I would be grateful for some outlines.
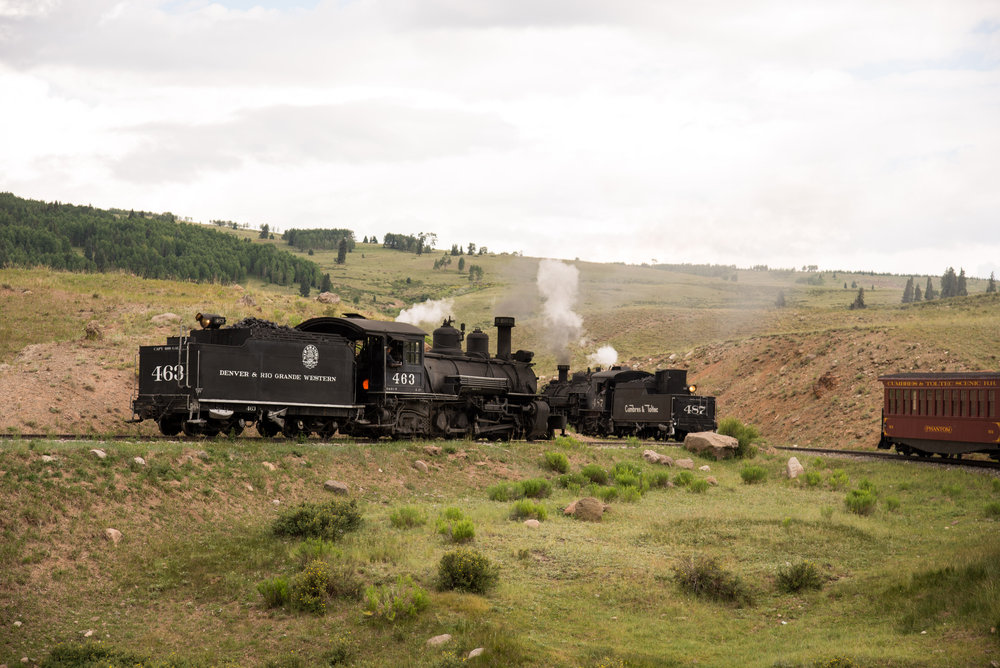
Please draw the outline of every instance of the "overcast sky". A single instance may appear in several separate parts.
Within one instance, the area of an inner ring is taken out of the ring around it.
[[[760,264],[940,274],[949,264],[981,277],[1000,270],[1000,0],[714,1],[683,3],[661,0],[171,0],[0,0],[0,189],[37,199],[173,213],[199,220],[222,219],[280,227],[349,227],[358,235],[435,232],[442,247],[469,243],[530,255],[603,261]]]

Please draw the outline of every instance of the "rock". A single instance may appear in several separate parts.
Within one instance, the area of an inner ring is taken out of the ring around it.
[[[51,463],[55,461],[57,459],[53,456],[47,455],[42,455],[41,457],[41,461],[45,463]]]
[[[717,479],[713,476],[708,476],[707,475],[706,480],[709,484],[713,486],[717,486],[719,484],[718,483]]]
[[[584,497],[571,504],[573,510],[571,514],[578,519],[586,521],[601,521],[604,512],[608,507],[598,499],[591,497]]]
[[[420,460],[413,461],[413,467],[423,473],[428,473],[428,465],[424,461]]]
[[[712,456],[717,460],[734,458],[739,444],[736,438],[719,434],[715,432],[697,432],[686,435],[683,446],[689,451],[699,454],[707,454]]]
[[[94,454],[97,458],[102,460],[106,458],[108,454],[104,450],[100,449],[90,449],[90,453]]]
[[[22,622],[18,620],[14,622],[14,626],[19,628],[20,627],[22,626]]]
[[[152,317],[151,322],[157,325],[167,325],[180,322],[181,318],[176,313],[167,312]]]
[[[439,456],[442,452],[441,447],[432,445],[428,445],[423,448],[424,453],[430,456]]]
[[[248,483],[245,484],[245,489],[249,492],[253,492],[254,490],[252,484]]]
[[[341,301],[340,297],[336,294],[329,292],[323,292],[318,295],[316,299],[319,303],[330,304],[335,304]]]
[[[675,466],[683,469],[694,470],[695,466],[693,460],[688,458],[684,459],[679,459],[674,462]]]
[[[577,506],[578,501],[572,501],[564,510],[564,515],[570,516],[574,514]]]
[[[440,646],[452,640],[452,636],[449,634],[442,634],[431,638],[426,641],[426,645],[430,647],[435,647]]]
[[[107,528],[104,532],[105,538],[111,542],[116,545],[120,542],[123,536],[119,530],[112,528]]]
[[[271,462],[265,461],[261,464],[266,470],[271,471],[275,471],[277,470],[277,466]]]
[[[338,494],[345,495],[349,494],[349,486],[345,483],[331,479],[324,482],[324,489]]]
[[[698,470],[707,472],[711,470],[709,465],[704,465],[698,468],[700,469]]]
[[[243,294],[237,302],[240,305],[251,307],[253,307],[257,305],[254,299],[248,294]]]
[[[92,637],[95,631],[93,629],[89,629],[83,633],[83,637]]]
[[[140,466],[144,466],[146,465],[146,461],[141,456],[137,456],[133,458],[133,461],[136,465]]]
[[[536,528],[540,527],[540,521],[536,519],[526,519],[523,524],[530,528]]]
[[[800,463],[797,458],[793,456],[787,461],[786,470],[787,475],[790,479],[794,479],[804,472],[804,468]]]
[[[272,503],[274,506],[280,506],[281,504],[281,500],[279,499],[274,499],[273,498]]]
[[[650,463],[671,466],[674,464],[674,460],[669,456],[657,453],[655,451],[646,449],[643,453],[643,458]]]
[[[84,329],[86,339],[91,340],[99,340],[103,338],[103,334],[100,322],[96,320],[91,320],[86,325]]]
[[[470,651],[467,658],[470,659],[477,657],[483,654],[485,650],[483,647],[479,647]]]

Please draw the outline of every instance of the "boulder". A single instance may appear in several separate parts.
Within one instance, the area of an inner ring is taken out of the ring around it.
[[[704,466],[700,466],[699,469],[701,471],[709,472],[711,470],[709,465],[702,465]]]
[[[326,304],[335,304],[341,301],[340,297],[336,294],[329,292],[322,292],[316,298],[318,302]]]
[[[584,497],[570,504],[564,512],[566,514],[570,514],[578,519],[586,521],[601,521],[603,514],[607,507],[603,502],[593,497]]]
[[[107,456],[105,451],[101,449],[90,449],[90,453],[94,455],[99,459],[104,460]]]
[[[677,459],[673,464],[679,468],[690,470],[694,470],[694,460],[687,458],[683,459]]]
[[[648,463],[670,466],[674,465],[674,460],[669,456],[657,453],[655,451],[646,449],[643,453],[643,457]]]
[[[683,446],[689,451],[699,454],[711,455],[717,460],[734,458],[738,447],[738,440],[734,437],[722,435],[715,432],[697,432],[686,435]]]
[[[423,448],[424,453],[430,456],[439,456],[442,452],[442,447],[432,445],[428,445]]]
[[[434,647],[440,646],[452,640],[452,636],[449,634],[440,634],[442,635],[435,636],[427,640],[426,643],[427,646]]]
[[[523,524],[527,527],[532,528],[536,528],[540,527],[540,521],[534,518],[525,520]]]
[[[271,471],[275,471],[277,470],[277,466],[271,462],[265,461],[261,464],[266,470]]]
[[[713,486],[717,486],[719,484],[718,483],[717,479],[713,476],[708,476],[707,475],[706,480],[709,484]]]
[[[44,463],[52,463],[56,461],[56,459],[54,456],[46,455],[42,455],[40,460]]]
[[[786,467],[786,471],[788,478],[793,479],[804,473],[804,468],[800,463],[797,458],[793,456],[788,461]]]
[[[140,456],[135,456],[133,459],[134,464],[138,466],[144,466],[146,465],[146,461]]]
[[[89,340],[99,340],[103,338],[103,331],[100,322],[96,320],[90,320],[84,328],[85,338]]]
[[[483,654],[485,650],[483,647],[479,647],[470,651],[467,658],[470,659],[475,658]]]
[[[419,460],[413,461],[413,467],[419,471],[423,473],[428,473],[428,466],[425,461]]]
[[[120,542],[122,538],[122,534],[119,530],[112,528],[108,528],[104,530],[104,535],[106,539],[116,545]]]
[[[338,494],[345,495],[349,494],[349,486],[345,483],[331,479],[326,481],[324,484],[324,489]]]

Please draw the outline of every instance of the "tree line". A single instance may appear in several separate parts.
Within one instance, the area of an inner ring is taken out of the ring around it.
[[[339,249],[342,241],[346,242],[346,252],[353,252],[356,244],[354,233],[351,229],[300,229],[292,228],[283,233],[281,238],[290,245],[305,253],[310,250],[326,250]]]
[[[10,193],[0,193],[0,266],[45,266],[60,270],[96,272],[125,270],[140,277],[226,283],[242,282],[251,277],[279,285],[317,285],[323,276],[316,264],[269,245],[259,244],[203,226],[179,222],[172,213],[157,214],[45,202],[20,198]]]

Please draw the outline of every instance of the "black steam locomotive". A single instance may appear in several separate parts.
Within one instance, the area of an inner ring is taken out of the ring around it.
[[[687,384],[687,371],[678,369],[657,370],[655,374],[618,366],[602,371],[576,372],[570,379],[568,365],[559,365],[559,378],[546,385],[542,394],[548,401],[552,414],[562,417],[580,433],[595,436],[631,436],[661,440],[673,439],[681,442],[688,433],[717,429],[714,397],[695,395],[696,386]]]
[[[565,423],[557,416],[550,417],[548,404],[537,395],[537,379],[532,367],[533,352],[519,350],[511,354],[513,318],[497,317],[498,338],[496,356],[489,356],[489,337],[478,328],[466,337],[464,324],[458,331],[449,319],[433,333],[431,350],[425,352],[424,331],[410,324],[370,320],[358,316],[310,318],[293,329],[250,318],[227,328],[222,316],[197,314],[202,329],[168,339],[165,345],[140,347],[138,390],[133,402],[134,421],[155,420],[163,434],[213,435],[221,433],[240,434],[247,425],[254,424],[261,435],[294,437],[314,433],[326,438],[338,432],[367,437],[482,437],[499,439],[544,437]]]

